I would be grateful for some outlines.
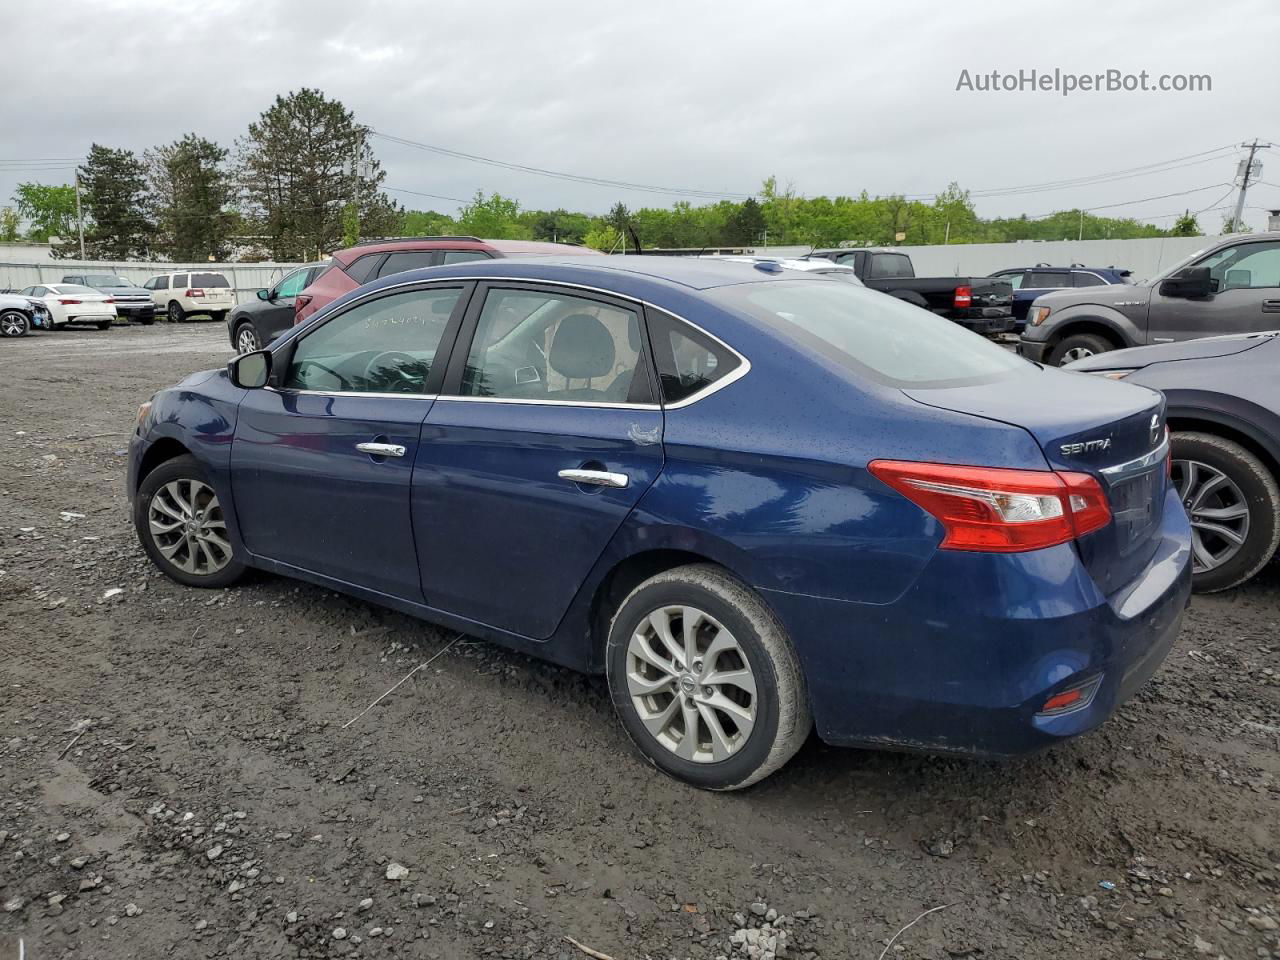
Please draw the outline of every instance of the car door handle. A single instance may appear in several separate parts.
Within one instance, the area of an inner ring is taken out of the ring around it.
[[[362,442],[355,445],[356,450],[371,456],[392,457],[404,457],[406,453],[406,447],[402,445],[378,442]]]
[[[629,477],[625,474],[600,470],[580,469],[568,469],[559,471],[558,477],[575,483],[616,488],[626,488],[629,483]]]
[[[1280,313],[1280,299],[1267,299],[1262,302],[1262,312],[1273,313]]]

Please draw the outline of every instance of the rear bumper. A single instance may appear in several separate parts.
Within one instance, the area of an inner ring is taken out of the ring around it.
[[[1031,752],[1085,732],[1101,724],[1156,671],[1176,639],[1190,595],[1190,529],[1179,501],[1169,494],[1161,539],[1146,569],[1127,586],[1108,598],[1099,592],[1070,544],[1030,553],[1003,555],[939,551],[910,590],[891,604],[869,605],[768,591],[764,594],[793,636],[806,676],[819,736],[833,744],[984,756],[1010,756]],[[1087,683],[1096,684],[1092,697],[1076,708],[1049,716],[1041,712],[1049,697]]]
[[[983,335],[995,335],[1007,332],[1013,329],[1014,319],[1009,311],[997,311],[988,308],[980,310],[974,310],[954,316],[952,319],[966,328]]]

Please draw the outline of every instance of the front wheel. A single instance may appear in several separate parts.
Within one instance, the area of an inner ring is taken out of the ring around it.
[[[1207,433],[1178,431],[1172,435],[1172,482],[1190,518],[1192,527],[1193,589],[1199,593],[1215,592],[1237,586],[1252,577],[1275,555],[1280,539],[1280,486],[1267,466],[1253,453],[1234,441]]]
[[[136,532],[144,549],[158,568],[171,579],[188,586],[215,588],[230,585],[244,573],[245,565],[235,558],[220,500],[205,469],[193,456],[185,455],[165,462],[148,474],[140,486],[133,504],[133,516]]]
[[[1066,337],[1052,349],[1047,362],[1053,366],[1063,366],[1073,361],[1082,359],[1115,349],[1113,344],[1103,337],[1095,334],[1074,334]]]
[[[250,353],[261,349],[261,340],[251,322],[244,322],[237,327],[235,341],[237,353],[242,354]]]
[[[782,625],[754,592],[720,567],[699,564],[677,568],[647,579],[626,598],[613,618],[607,639],[606,668],[612,699],[624,729],[649,761],[668,774],[703,789],[730,790],[746,787],[782,767],[804,743],[812,724],[803,676],[797,655]]]
[[[170,323],[179,323],[185,320],[186,314],[180,304],[175,301],[171,301],[168,306],[167,311],[167,318]]]
[[[18,310],[11,310],[0,313],[0,336],[11,338],[24,336],[30,331],[30,321],[26,314]]]

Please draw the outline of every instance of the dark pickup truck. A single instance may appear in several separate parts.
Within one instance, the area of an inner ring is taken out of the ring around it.
[[[986,277],[961,277],[927,278],[916,277],[910,257],[901,251],[878,248],[839,248],[812,251],[807,258],[823,258],[851,266],[865,286],[918,305],[984,335],[996,335],[1011,331],[1014,325],[1012,284],[1006,279]]]

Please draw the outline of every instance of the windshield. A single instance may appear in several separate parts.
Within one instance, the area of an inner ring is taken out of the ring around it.
[[[134,284],[123,278],[118,276],[108,275],[88,275],[84,278],[87,285],[94,287],[133,287]]]
[[[816,280],[790,280],[727,286],[708,291],[712,298],[753,316],[872,379],[895,386],[941,386],[983,380],[1025,367],[1026,361],[954,323],[904,301],[853,284]]]

